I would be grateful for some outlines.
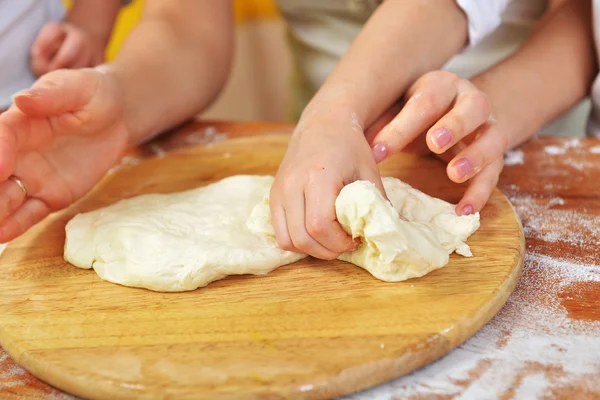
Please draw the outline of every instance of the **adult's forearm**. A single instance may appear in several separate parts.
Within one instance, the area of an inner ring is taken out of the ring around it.
[[[130,133],[130,144],[137,144],[192,117],[209,106],[223,88],[229,74],[233,47],[233,25],[230,1],[198,0],[155,0],[146,2],[146,10],[142,20],[127,40],[115,61],[108,66],[108,72],[114,74],[120,83],[125,101],[125,122]]]
[[[578,103],[588,92],[596,71],[596,61],[591,28],[591,0],[571,0],[563,3],[546,14],[530,38],[521,49],[505,60],[474,78],[473,82],[489,96],[493,114],[509,133],[509,147],[514,146],[527,139],[539,129]]]

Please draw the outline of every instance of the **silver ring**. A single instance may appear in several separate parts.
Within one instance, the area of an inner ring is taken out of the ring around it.
[[[27,190],[22,180],[17,177],[13,175],[12,175],[8,178],[13,181],[20,187],[24,194],[24,195],[26,199],[28,195]]]

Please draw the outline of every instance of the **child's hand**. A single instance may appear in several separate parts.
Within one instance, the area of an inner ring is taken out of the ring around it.
[[[59,23],[52,22],[47,24],[42,28],[31,49],[31,64],[34,74],[39,77],[51,71],[64,68],[72,69],[90,67],[96,66],[104,61],[104,43],[89,32],[81,28],[67,22]]]
[[[381,162],[385,158],[408,147],[415,149],[427,148],[448,162],[447,175],[453,182],[460,183],[472,180],[461,201],[457,204],[456,211],[460,216],[480,211],[488,200],[497,182],[503,166],[503,155],[508,145],[508,136],[498,128],[496,123],[491,117],[490,106],[487,96],[469,81],[449,72],[436,71],[424,75],[411,86],[405,95],[406,102],[401,111],[379,131],[377,126],[367,134],[377,162]]]
[[[109,75],[88,69],[84,70],[64,70],[52,72],[41,78],[32,88],[16,95],[14,105],[0,116],[0,243],[4,243],[20,235],[51,212],[66,207],[89,191],[117,161],[126,147],[128,136],[122,117],[123,102],[120,87],[114,78]],[[26,190],[20,187],[12,176],[21,181]]]
[[[298,125],[280,167],[271,191],[270,203],[274,228],[279,246],[286,250],[304,253],[323,259],[334,259],[344,252],[354,249],[357,245],[338,223],[335,211],[335,201],[339,193],[344,186],[356,180],[370,180],[384,193],[383,187],[378,169],[362,129],[351,115],[328,115],[326,109],[320,117],[307,111]]]

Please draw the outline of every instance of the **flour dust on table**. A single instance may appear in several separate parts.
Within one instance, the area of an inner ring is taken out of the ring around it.
[[[170,194],[147,194],[120,201],[110,206],[90,212],[76,215],[66,226],[65,260],[80,268],[93,268],[102,279],[123,285],[168,292],[193,290],[230,275],[251,274],[265,274],[280,266],[302,259],[307,255],[282,250],[278,247],[270,217],[269,194],[274,177],[268,176],[236,175],[201,188]],[[364,268],[374,276],[385,281],[399,281],[422,276],[447,264],[451,253],[455,252],[467,257],[472,255],[466,241],[479,227],[479,214],[457,216],[451,203],[428,196],[395,178],[388,177],[383,180],[388,202],[370,181],[358,181],[344,187],[337,198],[335,205],[338,220],[346,231],[355,238],[361,238],[362,245],[355,251],[343,254],[338,258]]]

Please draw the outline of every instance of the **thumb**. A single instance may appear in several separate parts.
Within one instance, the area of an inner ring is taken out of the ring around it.
[[[32,88],[17,93],[13,98],[15,105],[26,115],[33,118],[44,118],[58,116],[67,113],[72,113],[80,110],[86,106],[91,100],[98,86],[99,81],[98,74],[91,70],[57,70],[45,75],[36,82]]]
[[[385,199],[389,201],[387,194],[384,187],[381,174],[378,168],[376,166],[372,167],[366,167],[360,171],[360,175],[361,179],[365,179],[373,183],[375,186]]]

